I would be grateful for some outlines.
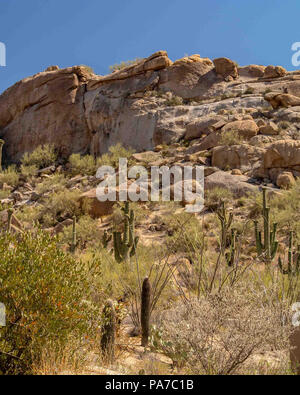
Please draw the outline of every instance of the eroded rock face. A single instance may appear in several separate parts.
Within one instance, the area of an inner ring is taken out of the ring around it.
[[[91,154],[97,156],[107,152],[111,146],[120,143],[127,147],[132,147],[138,152],[153,150],[157,145],[174,144],[184,139],[190,141],[199,139],[196,145],[190,148],[190,153],[214,149],[220,145],[222,133],[230,131],[236,132],[245,140],[249,140],[255,148],[261,143],[260,136],[256,136],[258,132],[270,135],[278,134],[278,126],[270,120],[258,125],[253,117],[268,107],[270,102],[275,109],[279,107],[292,107],[288,109],[280,109],[269,116],[277,116],[277,122],[284,120],[300,123],[300,83],[298,74],[288,73],[278,67],[268,67],[252,65],[240,68],[230,59],[220,58],[212,61],[199,55],[194,55],[172,62],[165,51],[159,51],[148,58],[106,76],[93,75],[88,68],[81,66],[60,69],[56,66],[50,66],[47,70],[19,82],[10,88],[0,96],[0,138],[5,139],[4,160],[12,162],[19,162],[25,152],[29,152],[42,144],[55,144],[60,156],[66,158],[72,153]],[[225,146],[223,155],[219,148],[215,152],[214,159],[223,169],[227,164],[237,169],[248,167],[255,162],[251,149],[235,151]],[[271,89],[271,93],[264,95],[266,88]],[[265,136],[266,144],[273,141]],[[293,166],[293,171],[298,171],[298,165]],[[271,168],[261,166],[269,172]],[[281,169],[290,169],[282,165]],[[295,125],[293,131],[299,130]]]

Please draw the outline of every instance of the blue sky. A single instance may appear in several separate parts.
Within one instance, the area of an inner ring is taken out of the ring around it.
[[[5,43],[7,50],[7,67],[0,67],[0,92],[19,80],[43,70],[50,65],[58,65],[64,67],[80,64],[90,65],[99,74],[107,74],[111,64],[138,57],[146,57],[158,50],[167,50],[172,60],[197,53],[204,57],[214,58],[224,56],[231,58],[242,65],[251,64],[272,64],[281,65],[290,70],[296,69],[291,64],[292,51],[291,47],[294,42],[300,41],[299,21],[300,11],[300,0],[294,0],[123,0],[0,0],[0,42]]]

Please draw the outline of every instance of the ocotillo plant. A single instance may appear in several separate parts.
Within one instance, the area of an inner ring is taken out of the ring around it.
[[[300,273],[300,245],[298,245],[298,247],[297,251],[294,251],[294,244],[293,235],[294,237],[293,231],[290,232],[289,241],[288,262],[287,267],[285,270],[283,264],[281,257],[279,257],[278,262],[279,267],[281,272],[285,275],[296,275]]]
[[[116,316],[114,304],[111,300],[108,300],[103,310],[103,323],[102,328],[101,347],[102,353],[104,357],[109,362],[113,364],[115,356],[115,349],[116,327]]]
[[[129,203],[126,201],[125,206],[122,210],[124,214],[124,221],[123,219],[124,229],[123,234],[117,231],[113,232],[113,237],[114,253],[116,261],[120,263],[128,261],[129,257],[133,257],[136,253],[136,248],[140,237],[135,237],[135,218],[134,211],[129,209]]]
[[[150,333],[150,329],[151,301],[151,286],[149,278],[145,278],[142,289],[141,300],[141,318],[142,340],[142,345],[143,347],[147,347],[148,345]]]
[[[72,237],[71,250],[72,253],[75,253],[77,244],[77,240],[76,223],[76,216],[74,216],[73,219]]]
[[[278,248],[278,242],[276,239],[277,228],[278,224],[276,222],[271,226],[270,215],[270,209],[267,205],[267,188],[263,188],[263,212],[262,210],[264,229],[264,243],[262,240],[262,233],[259,229],[258,225],[258,221],[254,221],[255,229],[255,235],[257,251],[259,257],[263,257],[268,263],[273,260],[277,252]]]
[[[2,171],[2,155],[3,145],[5,144],[4,140],[0,139],[0,171]]]
[[[13,209],[8,209],[8,216],[7,229],[7,233],[10,233],[11,231],[12,221],[12,217],[14,212]]]
[[[233,219],[233,214],[231,213],[228,215],[225,204],[225,202],[222,202],[221,206],[217,212],[217,215],[221,224],[221,248],[223,255],[225,252],[227,241],[227,236],[231,227]]]

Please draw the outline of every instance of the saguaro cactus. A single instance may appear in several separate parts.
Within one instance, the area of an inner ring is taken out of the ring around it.
[[[103,310],[103,323],[102,328],[101,347],[102,353],[104,357],[108,362],[113,363],[115,358],[115,349],[116,327],[116,316],[114,304],[111,300],[108,300]]]
[[[237,256],[237,251],[236,246],[238,239],[238,234],[236,229],[232,229],[231,231],[230,248],[229,252],[226,253],[226,260],[229,267],[230,267],[234,266],[235,260]]]
[[[293,231],[291,231],[289,237],[289,241],[288,262],[287,267],[285,270],[281,257],[279,257],[278,262],[279,267],[282,274],[287,275],[296,275],[300,273],[300,245],[298,245],[297,251],[294,251],[294,244],[293,235],[294,237]]]
[[[273,260],[277,252],[278,248],[278,242],[276,239],[277,228],[278,224],[276,222],[271,226],[270,215],[270,209],[267,205],[267,188],[263,188],[263,208],[262,215],[263,213],[264,235],[264,243],[262,240],[262,233],[259,229],[258,225],[258,221],[254,221],[255,229],[255,235],[257,251],[259,257],[263,257],[265,260],[269,262]]]
[[[0,171],[2,171],[2,155],[3,145],[5,144],[4,140],[0,139]]]
[[[106,231],[105,230],[102,238],[102,244],[104,249],[105,247],[105,250],[108,246],[108,245],[112,238],[112,235],[108,235],[108,232]]]
[[[233,215],[231,212],[228,216],[226,208],[225,203],[226,202],[222,202],[221,207],[217,212],[217,215],[221,224],[221,246],[222,252],[224,255],[225,251],[227,242],[227,236],[231,227],[233,219]]]
[[[74,253],[75,253],[77,244],[77,239],[76,222],[76,216],[74,216],[73,219],[72,237],[71,252]]]
[[[11,231],[12,221],[12,217],[14,212],[12,208],[11,208],[9,209],[8,210],[8,216],[7,229],[7,233],[10,233]]]
[[[124,214],[124,219],[123,221],[124,225],[124,229],[123,234],[117,231],[113,232],[113,237],[114,251],[116,262],[120,263],[128,261],[128,259],[136,254],[136,248],[140,237],[135,237],[135,218],[134,211],[129,209],[129,203],[126,201],[125,206],[122,210]]]
[[[151,286],[149,278],[145,278],[142,289],[141,300],[141,318],[142,340],[142,345],[143,347],[147,347],[148,345],[150,333],[150,329],[151,301]]]

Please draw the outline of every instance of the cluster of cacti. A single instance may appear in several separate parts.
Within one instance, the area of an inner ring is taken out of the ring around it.
[[[283,265],[283,263],[281,257],[279,257],[278,262],[280,270],[284,275],[296,275],[300,273],[300,245],[298,245],[298,247],[296,251],[294,251],[294,248],[293,231],[290,232],[289,240],[289,244],[288,259],[287,268],[285,269]]]
[[[264,235],[264,243],[262,240],[262,233],[259,229],[258,224],[258,220],[254,221],[255,229],[255,234],[256,244],[258,256],[263,258],[269,262],[273,260],[277,252],[278,248],[278,242],[276,239],[277,228],[278,224],[277,223],[271,224],[270,217],[270,209],[267,205],[267,188],[263,188],[263,210],[262,215],[263,213]]]
[[[150,333],[150,326],[151,304],[151,286],[149,278],[145,278],[144,282],[143,282],[141,298],[141,318],[142,340],[142,345],[143,347],[147,347],[148,345]]]
[[[73,219],[72,237],[71,250],[72,253],[75,253],[77,244],[77,240],[76,223],[76,216],[74,216]]]
[[[14,212],[12,208],[11,208],[9,209],[8,210],[8,216],[7,229],[7,233],[10,233],[11,232],[12,220],[13,214]]]
[[[116,327],[116,314],[114,305],[112,301],[108,300],[103,310],[103,323],[102,328],[101,345],[102,355],[108,362],[113,363],[115,356],[115,349]]]
[[[2,153],[3,145],[5,144],[4,140],[0,139],[0,171],[2,171]]]
[[[113,232],[113,242],[114,252],[115,258],[118,263],[126,262],[129,258],[134,256],[136,253],[136,248],[140,237],[135,237],[135,218],[134,211],[129,209],[129,204],[130,203],[126,202],[124,207],[122,210],[124,214],[124,227],[123,234],[117,231]]]

